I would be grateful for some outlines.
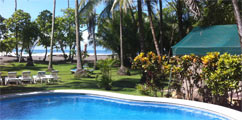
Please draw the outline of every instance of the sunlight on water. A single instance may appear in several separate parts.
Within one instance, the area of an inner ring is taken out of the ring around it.
[[[32,119],[36,120],[51,119],[55,120],[64,119],[98,120],[102,119],[109,120],[113,119],[132,120],[180,120],[205,120],[226,120],[226,118],[205,111],[179,106],[174,105],[153,103],[128,101],[116,99],[93,96],[88,95],[70,94],[48,94],[46,95],[30,96],[8,99],[1,100],[0,103],[1,110],[0,111],[0,120],[11,119]]]

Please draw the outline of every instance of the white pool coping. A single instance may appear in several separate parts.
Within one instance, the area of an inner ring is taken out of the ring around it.
[[[115,93],[103,91],[89,90],[53,90],[51,91],[42,91],[38,92],[20,93],[12,94],[0,95],[0,100],[2,99],[16,97],[30,95],[44,94],[55,93],[74,93],[91,95],[95,95],[107,97],[116,98],[134,101],[142,101],[149,102],[164,103],[178,105],[190,107],[192,108],[204,110],[209,112],[214,113],[220,116],[222,116],[228,118],[232,120],[242,120],[242,112],[238,111],[232,109],[217,105],[200,102],[187,100],[180,99],[166,98],[153,97],[143,96],[128,95],[126,94]]]

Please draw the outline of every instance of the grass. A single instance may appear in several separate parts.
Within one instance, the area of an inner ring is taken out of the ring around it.
[[[93,74],[92,73],[91,78],[86,78],[76,79],[73,74],[71,74],[70,70],[74,68],[75,68],[75,64],[69,64],[65,63],[57,64],[57,63],[53,65],[54,69],[59,71],[59,76],[61,77],[61,81],[54,84],[45,84],[47,83],[39,84],[41,83],[34,84],[14,85],[10,85],[6,86],[0,85],[0,94],[18,93],[23,92],[41,91],[46,90],[68,89],[80,89],[97,90],[101,90],[106,91],[103,89],[98,88],[97,83],[95,77],[98,74],[100,74],[100,70],[95,70]],[[131,76],[121,76],[117,75],[117,72],[118,68],[113,66],[112,71],[112,76],[113,84],[112,90],[108,90],[111,92],[114,92],[127,94],[138,95],[142,95],[136,91],[136,85],[139,81],[141,76],[138,71],[132,70],[131,71]],[[27,63],[11,63],[7,65],[0,65],[0,71],[2,72],[2,76],[7,76],[7,72],[14,71],[16,71],[18,76],[21,76],[22,71],[31,71],[31,75],[36,75],[38,71],[47,71],[47,69],[48,65],[43,63],[41,64],[35,64],[35,66],[30,66],[26,67],[25,64]],[[51,74],[48,71],[47,74]]]

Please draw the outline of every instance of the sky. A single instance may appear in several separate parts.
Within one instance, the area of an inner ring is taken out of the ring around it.
[[[53,11],[53,0],[17,0],[17,9],[21,9],[25,12],[29,13],[31,16],[31,20],[35,20],[41,11],[46,10]],[[0,0],[0,15],[4,17],[5,18],[9,18],[14,13],[15,9],[15,0]],[[56,16],[62,16],[63,14],[61,11],[61,9],[66,9],[68,6],[68,0],[56,0]],[[81,44],[82,45],[81,47],[83,50],[84,43],[88,43],[88,38],[87,40],[88,32],[86,31],[84,32],[83,32],[82,36],[84,40]],[[104,8],[104,4],[102,3],[97,7],[96,12],[99,13]],[[70,7],[73,8],[75,7],[75,0],[69,0],[70,2]],[[34,48],[37,49],[43,49],[43,47],[39,46],[38,46]],[[103,48],[101,47],[97,47],[97,50],[103,50]],[[93,49],[93,46],[88,46],[87,50],[88,49]],[[167,3],[163,3],[163,7],[165,7]],[[169,1],[171,0],[167,0]]]
[[[40,12],[44,10],[48,10],[52,12],[53,10],[53,0],[17,0],[17,9],[20,9],[30,14],[31,15],[31,19],[32,21],[36,19]],[[15,0],[0,0],[0,15],[4,17],[5,18],[9,18],[14,13],[15,9]],[[62,16],[63,14],[61,11],[61,9],[66,9],[68,6],[68,0],[56,0],[56,16]],[[88,36],[88,32],[86,31],[84,32],[83,32],[82,36],[84,40],[81,44],[82,45],[81,47],[83,50],[84,43],[88,43],[87,36]],[[75,0],[69,0],[70,2],[70,7],[73,8],[75,7]],[[96,11],[99,12],[102,10],[104,5],[102,4],[100,4]],[[34,48],[37,49],[43,49],[43,47],[39,46],[38,46]],[[102,50],[105,48],[99,47],[97,47],[97,50]],[[93,49],[93,46],[88,46],[87,50],[88,49]]]

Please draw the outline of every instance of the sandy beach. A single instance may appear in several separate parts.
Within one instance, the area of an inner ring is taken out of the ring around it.
[[[11,62],[16,61],[16,56],[12,55],[1,55],[0,58],[0,64]],[[53,57],[53,61],[56,62],[64,61],[64,59],[63,55],[58,54],[54,54]],[[44,56],[45,55],[34,55],[32,56],[35,63],[36,62],[41,62],[43,60]],[[109,58],[111,58],[111,55],[97,55],[97,59],[99,60],[103,60]],[[85,61],[92,62],[94,59],[94,55],[90,55],[83,60]],[[25,54],[23,57],[25,61],[27,61],[27,57]],[[76,60],[75,56],[74,58],[74,62]],[[48,58],[46,58],[46,61],[48,61]]]

